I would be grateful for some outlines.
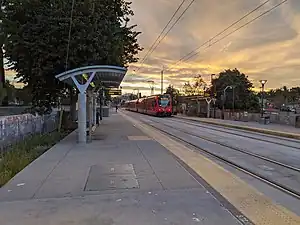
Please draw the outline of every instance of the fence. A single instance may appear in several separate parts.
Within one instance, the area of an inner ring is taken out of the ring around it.
[[[15,116],[9,116],[4,118],[0,120],[0,150],[2,150],[13,144],[18,142],[31,135],[38,134],[43,134],[53,132],[56,128],[57,130],[59,118],[57,113],[55,114],[39,116],[34,116],[30,114],[27,114]]]

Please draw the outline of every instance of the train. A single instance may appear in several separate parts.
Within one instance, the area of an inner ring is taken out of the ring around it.
[[[160,95],[155,95],[142,98],[135,100],[128,101],[124,103],[124,107],[125,109],[130,111],[137,112],[149,115],[164,117],[171,117],[172,115],[172,100],[171,95],[167,94],[162,94]]]

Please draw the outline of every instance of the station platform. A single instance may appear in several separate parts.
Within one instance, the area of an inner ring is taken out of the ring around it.
[[[272,123],[268,124],[261,124],[257,122],[247,121],[249,122],[238,121],[209,118],[204,118],[188,116],[179,114],[173,117],[184,119],[192,120],[201,122],[209,124],[216,125],[245,130],[274,135],[285,137],[292,138],[300,139],[300,128],[296,128],[292,126],[277,124]]]
[[[228,203],[220,201],[201,179],[182,163],[179,155],[176,157],[152,137],[140,130],[136,124],[118,113],[113,112],[109,118],[105,118],[100,126],[96,129],[92,142],[87,144],[76,144],[76,132],[72,133],[15,176],[10,182],[0,189],[0,212],[1,224],[6,225],[44,225],[48,224],[63,225],[69,224],[106,225],[161,225],[165,224],[182,225],[204,224],[209,225],[233,225],[242,223],[251,224],[241,213]],[[164,137],[165,143],[169,142],[169,147],[175,146]],[[211,171],[207,171],[209,176],[213,175]],[[188,157],[183,154],[182,158]]]

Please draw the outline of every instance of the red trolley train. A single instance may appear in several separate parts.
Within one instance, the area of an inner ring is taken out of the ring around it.
[[[124,106],[127,110],[156,116],[171,116],[172,114],[172,103],[171,96],[168,94],[162,94],[164,95],[159,95],[149,96],[147,97],[125,102]]]

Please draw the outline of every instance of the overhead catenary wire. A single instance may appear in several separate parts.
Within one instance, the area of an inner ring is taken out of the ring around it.
[[[212,43],[209,44],[205,49],[209,48],[219,42],[223,40],[234,33],[247,26],[260,18],[274,10],[289,0],[284,0],[282,1],[271,8],[265,11],[258,16],[252,19],[246,23],[240,26],[232,31],[221,38],[217,40]],[[180,62],[186,62],[187,61],[200,53],[198,50],[203,47],[205,47],[203,46],[211,41],[207,41],[207,42],[194,50],[188,54],[183,58],[185,58],[184,60],[180,60]],[[176,63],[177,65],[179,62],[179,61]],[[192,53],[194,54],[191,54]]]
[[[66,72],[68,68],[69,50],[70,48],[71,33],[72,29],[73,17],[75,2],[75,0],[73,0],[72,3],[71,9],[70,20],[68,35],[67,47],[66,54],[65,69]]]
[[[267,10],[258,16],[249,21],[241,26],[240,26],[231,32],[219,39],[214,42],[209,44],[205,49],[209,48],[214,45],[223,40],[234,33],[247,26],[260,18],[269,13],[283,4],[289,0],[285,0],[277,4],[268,10]],[[183,61],[185,62],[192,58],[200,53],[201,52],[195,52],[195,53],[191,55],[186,59]]]
[[[249,12],[233,23],[231,24],[223,30],[215,35],[195,49],[184,56],[178,60],[175,64],[177,64],[183,60],[187,57],[195,52],[210,42],[217,37],[224,33],[231,28],[240,22],[244,19],[246,18],[265,5],[269,2],[271,1],[269,0],[267,0]]]
[[[175,26],[187,11],[195,1],[196,0],[192,0],[185,9],[180,15],[177,19],[164,35],[160,40],[150,52],[146,58],[144,60],[142,64],[143,66],[143,64],[146,60],[156,49],[164,39]]]
[[[141,62],[143,65],[143,63],[147,57],[149,53],[153,48],[159,39],[167,28],[182,6],[186,1],[187,0],[183,0],[179,6],[177,8],[170,19],[156,39],[151,46],[143,58],[142,58]]]

